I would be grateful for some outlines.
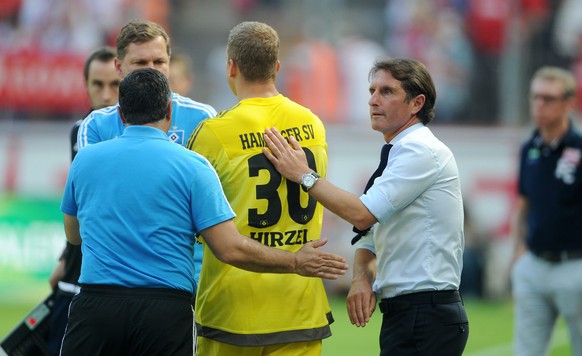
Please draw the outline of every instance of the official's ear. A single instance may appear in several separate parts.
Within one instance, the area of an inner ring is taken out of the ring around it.
[[[121,79],[122,77],[123,79],[123,72],[122,74],[121,64],[122,64],[121,60],[116,57],[115,59],[114,57],[114,64],[116,71]]]
[[[117,106],[117,110],[121,120],[124,125],[127,125],[126,119],[125,119],[120,107],[121,106]]]
[[[166,113],[166,119],[170,121],[172,120],[172,100],[170,100],[170,101],[167,108]]]

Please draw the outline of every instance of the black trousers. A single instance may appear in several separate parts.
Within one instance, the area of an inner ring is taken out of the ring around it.
[[[462,355],[469,335],[469,323],[460,294],[456,291],[436,291],[415,293],[382,300],[379,305],[383,315],[383,319],[380,336],[380,342],[381,356],[435,356],[439,355],[446,356]]]
[[[69,320],[63,341],[61,355],[188,355],[193,356],[193,312],[191,303],[192,293],[169,289],[127,288],[107,286],[84,285],[71,302]]]
[[[63,292],[58,290],[52,294],[53,306],[49,321],[50,325],[47,337],[48,337],[47,343],[51,356],[55,356],[59,355],[61,345],[68,319],[68,309],[74,295],[75,294]]]

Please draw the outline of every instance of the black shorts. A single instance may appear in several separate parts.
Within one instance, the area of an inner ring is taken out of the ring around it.
[[[74,297],[70,307],[69,320],[62,347],[62,355],[193,355],[193,311],[191,303],[192,293],[171,289],[127,288],[108,286],[83,285],[79,294]]]

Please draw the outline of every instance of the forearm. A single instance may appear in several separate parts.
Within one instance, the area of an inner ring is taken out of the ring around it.
[[[367,229],[378,221],[370,212],[357,196],[342,189],[336,186],[324,179],[319,179],[313,187],[309,190],[309,194],[319,202],[326,208],[332,212],[361,230]]]
[[[79,224],[77,217],[65,214],[64,215],[64,220],[65,234],[67,239],[71,244],[76,245],[81,244],[82,240],[80,235]]]
[[[526,232],[525,234],[525,229],[519,227],[519,231],[514,232],[514,242],[512,258],[512,264],[516,262],[527,250],[527,248],[525,240]]]
[[[375,278],[375,269],[376,256],[369,249],[358,248],[355,253],[354,257],[353,272],[352,283],[357,282],[361,282],[365,281],[371,285]]]
[[[327,242],[322,239],[307,243],[299,251],[294,253],[266,246],[239,234],[233,222],[230,220],[205,229],[201,232],[212,251],[219,260],[239,268],[255,272],[276,273],[294,273],[304,276],[317,277],[329,279],[334,279],[344,274],[348,267],[343,258],[334,254],[317,250]]]
[[[233,222],[229,221],[212,226],[200,232],[216,257],[221,261],[239,268],[255,272],[265,272],[292,273],[295,269],[295,261],[294,254],[284,251],[267,247],[250,238],[246,238],[239,234]]]
[[[216,255],[221,261],[242,269],[255,272],[288,273],[295,273],[296,269],[296,262],[294,254],[289,252],[265,246],[252,239],[240,236],[230,249],[224,251],[220,251],[220,256]]]
[[[65,266],[66,262],[64,258],[61,258],[58,263],[49,277],[49,283],[51,287],[54,291],[57,287],[59,281],[63,278],[64,274]]]
[[[517,208],[512,220],[512,228],[511,235],[513,235],[514,242],[513,263],[527,250],[526,244],[527,228],[527,221],[526,223],[528,205],[527,200],[522,197],[518,197]]]

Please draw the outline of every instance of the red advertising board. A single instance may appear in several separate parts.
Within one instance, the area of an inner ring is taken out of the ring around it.
[[[0,108],[12,110],[50,113],[59,112],[85,111],[90,105],[84,86],[83,73],[84,55],[67,53],[49,53],[36,50],[23,50],[15,52],[0,52]]]

